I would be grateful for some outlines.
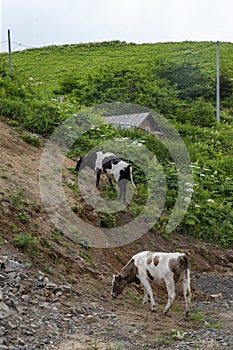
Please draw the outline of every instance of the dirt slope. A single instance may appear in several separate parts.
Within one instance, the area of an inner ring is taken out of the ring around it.
[[[2,118],[0,124],[0,155],[1,159],[0,182],[0,232],[1,238],[0,257],[6,255],[18,261],[28,261],[32,263],[31,274],[36,276],[39,270],[46,272],[52,281],[71,285],[74,293],[70,293],[66,300],[59,304],[64,313],[73,308],[79,309],[87,307],[87,303],[91,303],[92,311],[83,320],[81,324],[73,325],[72,332],[58,333],[52,347],[63,349],[146,349],[157,348],[158,344],[157,340],[163,338],[171,329],[187,331],[191,329],[203,329],[203,323],[185,319],[183,315],[184,305],[182,298],[178,292],[178,303],[180,307],[171,311],[172,317],[163,317],[160,313],[167,297],[164,289],[156,288],[157,299],[160,305],[156,314],[151,313],[149,308],[140,304],[142,291],[140,287],[131,286],[114,304],[110,298],[111,280],[112,273],[122,267],[134,253],[143,250],[172,251],[177,250],[187,252],[190,256],[193,273],[193,308],[213,316],[215,322],[221,322],[223,331],[233,326],[232,309],[225,309],[222,299],[215,305],[207,295],[202,293],[200,289],[211,294],[222,292],[223,300],[232,301],[231,293],[224,295],[224,289],[216,290],[216,280],[212,282],[211,276],[217,277],[221,281],[226,280],[233,284],[233,250],[223,250],[212,244],[206,243],[179,233],[173,235],[166,240],[157,232],[150,231],[139,240],[121,248],[107,249],[91,249],[87,251],[56,231],[49,219],[43,207],[40,196],[39,181],[39,166],[45,140],[41,139],[42,146],[37,148],[24,142],[20,131],[8,125]],[[15,235],[22,232],[31,234],[38,237],[39,243],[34,252],[24,252],[17,247],[14,241]],[[83,207],[82,214],[86,220],[95,221],[94,213],[90,212],[82,199],[76,197],[68,185],[65,192],[69,198],[69,202]],[[209,279],[209,289],[204,289],[201,284],[196,283],[201,275]],[[73,167],[74,163],[68,158],[65,165],[66,181],[70,182],[68,167]],[[208,303],[208,311],[203,307],[205,299]],[[174,339],[170,339],[170,345]]]

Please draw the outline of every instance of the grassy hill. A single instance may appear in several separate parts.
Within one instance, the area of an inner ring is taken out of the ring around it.
[[[66,75],[73,74],[81,76],[96,70],[97,68],[112,64],[119,67],[131,67],[143,69],[149,65],[156,67],[157,63],[163,63],[170,62],[175,64],[179,64],[185,61],[191,64],[197,64],[214,79],[216,57],[215,59],[216,45],[214,42],[192,42],[145,44],[129,44],[122,42],[114,41],[112,42],[96,43],[72,45],[56,46],[51,46],[38,49],[30,49],[13,53],[13,66],[16,71],[23,74],[27,77],[32,77],[37,81],[41,81],[45,89],[51,91],[58,88],[60,80]],[[233,79],[233,65],[232,61],[233,51],[233,44],[229,43],[220,43],[221,72],[228,75],[230,79]],[[6,54],[0,54],[0,60],[7,60]]]
[[[217,124],[215,114],[215,58],[216,44],[211,42],[197,42],[142,44],[130,44],[116,41],[109,42],[47,47],[39,49],[32,49],[13,53],[13,75],[6,70],[7,54],[0,54],[0,114],[7,118],[10,124],[47,136],[63,121],[74,113],[78,113],[82,108],[94,106],[101,103],[118,101],[124,103],[138,104],[161,114],[173,124],[182,137],[187,146],[192,160],[195,185],[193,198],[187,214],[178,228],[182,232],[187,232],[199,237],[216,242],[224,247],[232,246],[233,213],[232,204],[233,187],[232,178],[233,161],[232,156],[233,108],[233,43],[220,43],[221,67],[221,122]],[[144,143],[148,149],[156,155],[161,163],[166,176],[168,191],[165,208],[159,226],[161,233],[173,207],[177,193],[177,170],[171,163],[172,159],[161,143],[150,135],[137,131],[127,132],[104,126],[99,130],[84,134],[81,142],[76,142],[70,154],[76,159],[78,155],[83,154],[103,140],[125,136]],[[146,193],[146,186],[142,173],[134,166],[139,195],[129,208],[130,215],[134,216],[141,211]],[[117,214],[113,217],[106,215],[105,220],[109,225],[117,225],[121,219]],[[64,96],[64,102],[58,102],[56,96]],[[27,141],[34,142],[33,138]]]

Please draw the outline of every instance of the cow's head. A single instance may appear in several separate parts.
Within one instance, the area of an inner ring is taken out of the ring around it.
[[[88,155],[84,157],[80,157],[77,162],[75,170],[78,172],[82,170],[86,167],[89,167],[94,170],[95,168],[95,166],[97,155],[98,154],[94,153],[92,154],[88,154]]]
[[[122,292],[125,288],[128,283],[127,279],[123,278],[121,274],[117,274],[119,275],[113,275],[112,285],[112,289],[111,296],[114,298],[118,296],[118,295],[122,293]]]
[[[80,157],[77,162],[75,169],[77,172],[81,170],[80,169],[83,159],[83,157]]]

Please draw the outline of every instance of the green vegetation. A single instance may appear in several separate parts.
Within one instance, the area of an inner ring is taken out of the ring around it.
[[[195,311],[197,312],[192,312],[190,316],[190,319],[195,322],[199,323],[203,323],[205,319],[205,316],[203,312],[201,311]]]
[[[16,233],[15,234],[19,232],[20,230],[17,226],[12,223],[8,225],[10,226],[9,227],[12,233]]]
[[[137,104],[142,106],[142,111],[149,109],[164,116],[173,124],[185,143],[191,156],[194,179],[194,191],[190,207],[177,230],[218,244],[223,247],[233,247],[233,211],[232,206],[233,184],[232,179],[233,159],[232,155],[233,113],[233,44],[221,42],[221,123],[216,122],[215,111],[215,43],[195,42],[138,45],[115,41],[109,42],[60,46],[53,46],[41,49],[27,50],[13,54],[14,73],[10,74],[4,67],[7,56],[0,53],[0,114],[4,116],[10,125],[20,127],[48,137],[56,127],[74,113],[80,113],[79,124],[91,125],[84,109],[103,103],[116,102]],[[69,156],[75,159],[103,141],[125,137],[142,144],[156,156],[166,176],[167,192],[165,207],[156,228],[165,236],[164,228],[175,203],[178,189],[177,172],[171,156],[160,140],[147,133],[137,130],[117,130],[107,124],[100,127],[91,129],[77,140],[69,151]],[[134,164],[134,177],[138,192],[127,210],[133,218],[141,212],[147,196],[147,181],[142,170]],[[99,221],[104,227],[113,227],[118,224],[119,214],[101,213]],[[19,192],[10,196],[12,203],[18,210],[22,210],[25,205],[22,194]],[[101,195],[109,200],[116,198],[116,194],[105,187]],[[53,233],[53,240],[59,242],[61,238],[59,233]],[[24,140],[32,144],[36,141],[34,137],[28,137]],[[82,211],[77,207],[73,207],[74,212]],[[75,191],[77,186],[67,185]],[[67,141],[64,134],[63,145]],[[67,134],[72,132],[76,130],[67,130]],[[127,161],[127,149],[124,157]]]
[[[40,145],[40,141],[37,135],[30,135],[26,134],[28,135],[23,135],[23,137],[22,137],[25,142],[36,147],[40,147],[41,143]]]
[[[37,247],[38,247],[39,241],[37,237],[33,237],[31,233],[20,233],[16,235],[15,234],[14,240],[15,244],[21,249],[25,252],[35,253],[33,252],[35,252]]]
[[[17,187],[16,191],[13,192],[9,195],[11,202],[15,209],[20,210],[24,209],[28,204],[25,200],[24,197],[25,199],[24,190],[19,187]]]
[[[214,319],[213,321],[212,317],[207,316],[201,311],[195,311],[197,312],[192,312],[190,316],[190,320],[191,320],[197,323],[202,323],[205,328],[211,328],[218,329],[222,327],[222,326],[221,322],[214,322]]]

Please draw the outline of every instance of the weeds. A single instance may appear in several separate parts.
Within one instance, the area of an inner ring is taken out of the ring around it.
[[[11,231],[11,232],[15,234],[19,232],[20,230],[15,224],[11,223],[10,225],[9,223],[9,227]]]
[[[19,122],[16,120],[9,120],[7,121],[8,125],[15,127],[18,127],[19,126]]]
[[[10,197],[11,202],[15,209],[20,210],[21,210],[26,206],[29,204],[25,201],[25,196],[23,190],[21,188],[17,188],[16,192],[14,193],[10,193],[9,197]]]
[[[37,135],[33,135],[25,134],[27,135],[23,135],[22,139],[27,143],[31,145],[36,147],[40,147],[41,145],[41,143],[39,137]]]
[[[43,237],[41,238],[43,246],[47,247],[45,248],[50,248],[51,245],[49,241],[46,237]]]
[[[79,243],[81,247],[85,249],[85,250],[89,250],[90,248],[90,243],[88,239],[88,238],[85,237],[81,239]]]
[[[80,256],[94,267],[95,267],[95,265],[92,258],[88,253],[80,252],[79,254]]]
[[[25,252],[29,252],[34,253],[37,247],[38,247],[39,241],[37,237],[33,237],[31,233],[19,233],[14,237],[14,241],[16,245],[17,246]]]
[[[30,221],[29,217],[24,213],[22,212],[21,211],[18,215],[18,217],[23,223],[28,224]]]
[[[186,334],[187,333],[181,330],[173,329],[168,332],[169,337],[173,340],[182,340],[185,336]]]
[[[52,238],[55,243],[60,244],[62,237],[63,236],[60,231],[55,228],[56,229],[52,229],[51,232]]]

